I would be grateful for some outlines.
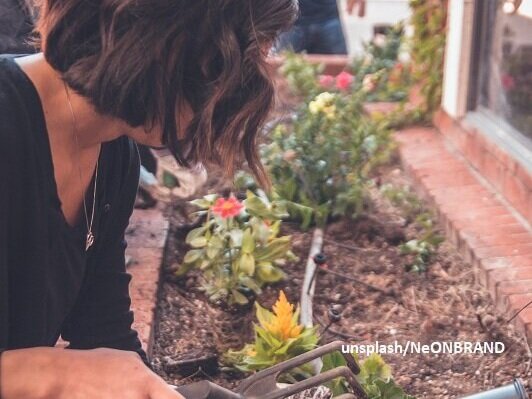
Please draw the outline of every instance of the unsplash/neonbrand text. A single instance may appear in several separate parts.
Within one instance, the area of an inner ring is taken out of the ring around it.
[[[407,341],[403,343],[396,341],[387,344],[376,341],[374,343],[366,344],[346,344],[342,345],[342,353],[352,353],[369,355],[373,353],[382,354],[399,354],[403,356],[410,354],[478,354],[482,355],[491,354],[502,354],[505,350],[505,346],[503,342],[484,342],[478,341],[474,342],[468,341],[436,341],[429,343],[424,343],[412,341]]]

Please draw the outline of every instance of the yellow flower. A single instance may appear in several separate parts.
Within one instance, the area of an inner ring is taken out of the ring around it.
[[[331,105],[323,108],[323,112],[328,119],[334,119],[336,111],[336,107],[335,105]]]
[[[273,317],[271,322],[267,322],[264,327],[272,334],[279,339],[285,340],[298,337],[301,333],[303,329],[303,326],[297,324],[294,315],[294,305],[289,303],[283,291],[281,289],[279,296],[279,298],[273,307],[273,312],[275,316]]]
[[[309,109],[310,113],[314,114],[323,113],[329,119],[334,118],[336,110],[336,106],[334,105],[335,95],[328,92],[325,92],[318,95],[314,100],[309,103]]]

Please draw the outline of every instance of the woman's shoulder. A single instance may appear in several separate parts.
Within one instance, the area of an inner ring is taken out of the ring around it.
[[[15,94],[17,89],[16,86],[16,72],[13,58],[6,55],[0,55],[0,115],[8,115],[11,108],[15,105],[16,101]]]
[[[14,57],[5,55],[0,55],[0,146],[6,148],[21,141],[24,131],[28,129],[32,121],[28,120],[30,112],[28,108],[30,103],[31,94],[28,90],[28,86],[23,73],[14,61]]]
[[[0,117],[5,120],[7,118],[12,119],[26,115],[28,106],[33,106],[35,94],[33,87],[30,83],[27,77],[17,64],[14,56],[0,54]]]
[[[19,68],[15,61],[15,56],[6,54],[0,54],[0,94],[7,94],[17,89],[17,85],[24,76],[23,72]]]

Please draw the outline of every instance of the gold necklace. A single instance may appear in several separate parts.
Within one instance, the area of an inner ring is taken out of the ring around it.
[[[85,250],[87,251],[91,248],[95,241],[95,236],[92,230],[94,220],[96,205],[96,195],[98,179],[99,159],[99,155],[96,163],[95,172],[92,208],[90,220],[89,222],[85,193],[83,191],[83,205],[87,231],[86,240],[86,246]],[[65,81],[64,83],[65,90],[70,111],[72,117],[73,133],[77,149],[78,160],[81,160],[79,141],[77,131],[77,122],[71,101],[69,91]],[[80,165],[78,162],[78,170],[80,182],[82,182],[82,174]]]

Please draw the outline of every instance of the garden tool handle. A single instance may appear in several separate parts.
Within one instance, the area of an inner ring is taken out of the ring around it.
[[[281,398],[324,383],[341,376],[345,378],[358,396],[362,398],[366,397],[365,393],[356,380],[355,375],[359,373],[360,369],[352,355],[342,353],[341,349],[345,343],[341,341],[335,341],[328,344],[261,371],[243,381],[237,391],[247,399],[270,399]],[[346,362],[346,366],[338,367],[294,384],[286,388],[279,388],[277,382],[279,375],[311,361],[333,352],[341,352]]]
[[[186,399],[243,399],[245,398],[241,395],[233,392],[215,384],[209,381],[201,381],[176,388],[177,392],[181,394]]]

